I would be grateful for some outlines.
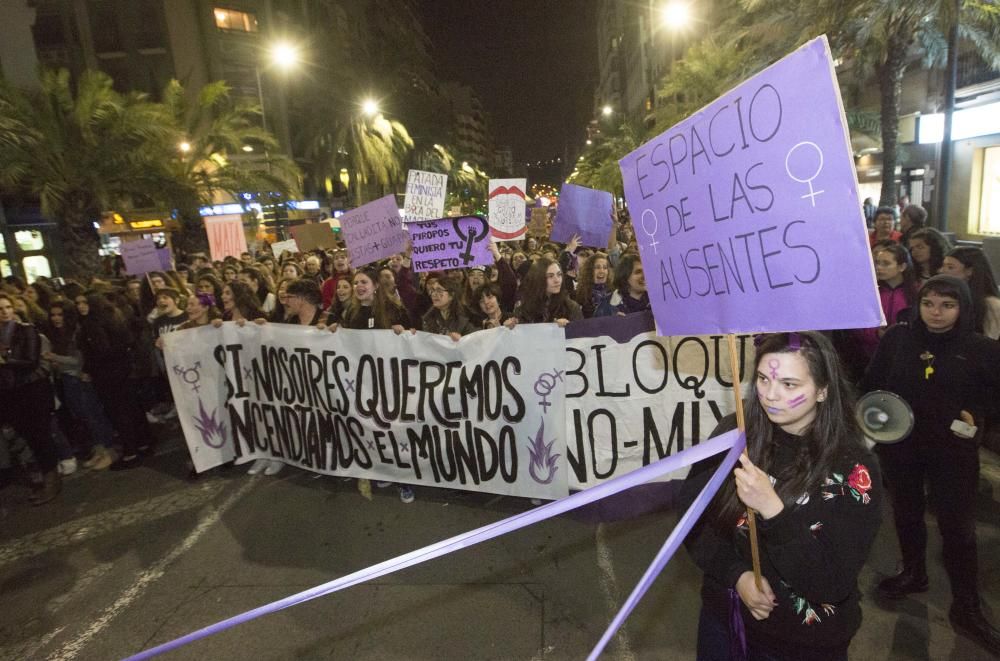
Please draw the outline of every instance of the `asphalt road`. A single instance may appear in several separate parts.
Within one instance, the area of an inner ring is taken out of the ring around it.
[[[359,495],[353,482],[287,469],[275,477],[247,477],[244,470],[216,471],[193,483],[186,480],[185,452],[176,428],[161,427],[161,449],[141,468],[121,473],[79,473],[66,479],[61,502],[38,509],[27,505],[28,488],[15,484],[0,493],[0,659],[118,659],[221,620],[448,537],[532,508],[524,499],[416,488],[416,503],[400,504],[394,489],[376,490],[372,502]],[[677,515],[664,512],[626,521],[594,523],[565,516],[238,626],[165,655],[163,659],[456,659],[583,659],[588,654],[671,530]],[[876,580],[894,571],[897,554],[888,511],[876,547],[862,575],[864,623],[851,648],[851,659],[952,659],[966,661],[991,658],[968,640],[954,635],[946,620],[950,601],[934,525],[931,529],[931,592],[899,603],[880,603],[871,597]],[[701,577],[683,551],[672,561],[605,652],[606,659],[693,659]],[[1000,506],[985,493],[980,508],[981,577],[987,610],[1000,620],[1000,554],[996,554]]]

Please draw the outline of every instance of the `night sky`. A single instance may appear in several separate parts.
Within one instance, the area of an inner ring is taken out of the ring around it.
[[[566,146],[585,139],[585,127],[593,112],[593,95],[597,78],[596,0],[418,0],[416,4],[432,46],[432,52],[440,79],[457,81],[469,85],[476,91],[491,119],[492,132],[498,146],[510,145],[516,162],[561,157]]]

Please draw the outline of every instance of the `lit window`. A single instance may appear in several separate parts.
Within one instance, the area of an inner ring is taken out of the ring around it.
[[[7,259],[0,259],[0,277],[6,277],[12,275],[12,271],[10,263]]]
[[[42,233],[36,230],[20,230],[14,232],[15,241],[20,249],[24,251],[29,251],[42,250],[44,247],[44,239]]]
[[[980,200],[979,231],[983,234],[1000,234],[1000,146],[985,148],[983,156],[983,175]]]
[[[5,253],[7,252],[6,248],[4,235],[0,232],[0,253]]]
[[[231,9],[219,8],[215,8],[214,12],[216,25],[218,29],[242,32],[258,32],[258,22],[255,14]]]
[[[51,277],[51,271],[48,257],[40,255],[26,257],[21,261],[27,278],[27,283],[32,283],[39,277]]]

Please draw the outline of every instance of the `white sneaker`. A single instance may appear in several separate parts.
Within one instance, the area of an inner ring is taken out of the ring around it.
[[[389,487],[392,483],[388,481],[375,481],[375,486],[380,489]]]
[[[69,457],[71,458],[61,460],[58,465],[58,471],[60,475],[69,475],[77,471],[78,467],[77,459],[74,457]]]
[[[145,414],[146,419],[149,424],[158,424],[162,422],[160,418],[151,412],[147,411]]]
[[[270,462],[266,459],[258,459],[254,461],[251,467],[247,472],[248,475],[256,475],[260,473],[265,470],[268,466]]]
[[[177,417],[177,412],[175,406],[171,406],[167,411],[160,415],[161,422],[163,420],[173,419]]]
[[[275,475],[283,469],[285,465],[283,462],[275,460],[268,460],[268,464],[264,471],[264,475],[269,476]]]

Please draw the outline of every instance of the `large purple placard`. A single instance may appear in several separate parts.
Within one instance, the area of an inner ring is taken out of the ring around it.
[[[131,241],[126,241],[121,244],[121,254],[126,268],[126,272],[130,275],[142,275],[149,272],[163,270],[159,254],[153,239],[140,239]]]
[[[403,252],[408,236],[402,228],[402,221],[394,195],[389,195],[344,213],[340,218],[341,230],[349,252],[351,265],[355,268],[386,258],[394,254]]]
[[[551,240],[563,243],[568,243],[574,234],[580,234],[580,245],[603,249],[607,246],[613,222],[611,217],[613,201],[611,193],[565,183],[560,190],[559,202],[551,234]]]
[[[490,228],[486,219],[480,216],[465,216],[454,218],[446,218],[406,224],[412,243],[412,264],[415,272],[435,271],[445,269],[466,268],[479,265],[489,265],[494,263],[494,258],[489,249]]]
[[[619,164],[657,324],[664,336],[813,329],[865,328],[881,325],[883,319],[841,101],[826,37],[815,39],[622,159]]]

